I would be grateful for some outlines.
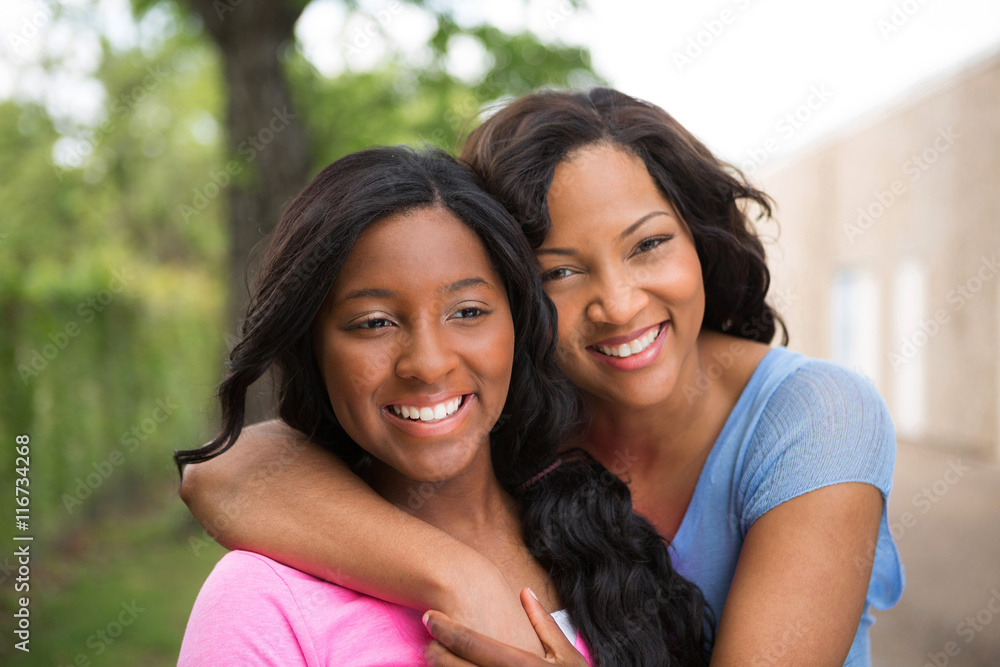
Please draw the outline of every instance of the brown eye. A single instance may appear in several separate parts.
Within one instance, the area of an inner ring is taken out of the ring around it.
[[[483,309],[475,307],[468,307],[460,310],[452,317],[456,319],[473,319],[484,315],[487,313]]]
[[[564,267],[559,267],[543,273],[541,277],[543,281],[549,281],[560,280],[572,275],[573,272],[569,269]]]
[[[360,323],[351,328],[362,329],[378,329],[390,326],[392,323],[388,320],[384,318],[371,318]]]
[[[648,238],[642,241],[637,245],[633,255],[651,251],[657,247],[673,238],[672,234],[668,235]]]

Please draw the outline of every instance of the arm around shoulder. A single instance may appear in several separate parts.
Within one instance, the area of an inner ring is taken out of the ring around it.
[[[479,631],[525,648],[537,647],[537,641],[516,596],[496,566],[472,548],[384,500],[336,456],[277,419],[246,428],[232,448],[210,461],[185,468],[180,494],[201,526],[224,546],[259,553],[314,576],[369,595],[421,610],[437,608]]]

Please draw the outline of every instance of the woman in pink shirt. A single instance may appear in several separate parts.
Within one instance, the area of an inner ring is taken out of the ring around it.
[[[205,461],[225,452],[241,434],[247,388],[273,365],[277,369],[278,411],[284,422],[337,455],[385,500],[465,544],[492,563],[522,600],[541,632],[544,653],[563,664],[638,665],[707,665],[711,622],[701,591],[673,571],[665,543],[651,525],[633,512],[627,485],[581,450],[556,454],[579,419],[577,397],[555,364],[555,310],[543,295],[528,243],[504,208],[478,187],[471,173],[443,154],[423,154],[399,147],[367,150],[342,158],[322,171],[289,206],[270,239],[244,325],[219,391],[223,421],[221,433],[205,447],[175,454],[178,465]],[[235,550],[220,561],[196,600],[180,654],[180,665],[421,665],[428,636],[417,611],[323,581],[257,554]],[[560,613],[567,639],[555,634],[541,610]],[[294,466],[295,452],[273,465]]]

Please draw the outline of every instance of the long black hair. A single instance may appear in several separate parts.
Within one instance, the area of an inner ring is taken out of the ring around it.
[[[447,209],[477,234],[505,287],[515,330],[515,348],[510,390],[500,419],[490,434],[493,468],[501,484],[518,499],[527,547],[548,571],[569,615],[588,642],[599,665],[699,665],[709,663],[711,614],[699,589],[672,570],[666,544],[649,523],[633,512],[628,487],[586,454],[564,455],[563,462],[519,493],[515,492],[556,460],[559,448],[579,422],[577,396],[555,363],[556,309],[543,293],[530,246],[511,215],[483,189],[472,172],[441,152],[419,152],[401,146],[366,150],[346,156],[322,170],[291,203],[272,234],[251,296],[240,342],[231,351],[228,373],[217,390],[222,408],[222,428],[216,438],[202,448],[174,453],[178,466],[209,460],[231,447],[242,431],[247,387],[273,365],[278,371],[278,409],[281,419],[356,466],[368,456],[337,423],[313,350],[312,327],[322,304],[361,233],[378,220],[430,205]]]
[[[702,328],[767,343],[773,339],[779,322],[782,327],[782,344],[788,344],[788,333],[781,318],[765,300],[771,282],[763,247],[747,214],[747,205],[755,205],[761,217],[771,217],[772,201],[766,194],[752,186],[738,169],[723,162],[663,109],[610,88],[595,88],[587,92],[545,91],[520,97],[483,122],[468,137],[461,156],[482,178],[487,189],[517,218],[534,249],[541,246],[551,226],[546,199],[557,165],[580,149],[603,143],[612,144],[641,159],[658,187],[690,229],[701,264],[705,291],[705,310]]]

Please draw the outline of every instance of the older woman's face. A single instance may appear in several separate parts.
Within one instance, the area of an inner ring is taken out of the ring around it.
[[[426,207],[377,222],[364,232],[341,269],[314,327],[314,347],[336,417],[348,434],[376,459],[413,481],[444,481],[458,476],[485,450],[488,462],[488,433],[499,417],[507,397],[513,362],[514,329],[503,283],[492,267],[477,235],[447,210]]]
[[[659,190],[641,160],[613,145],[597,144],[575,152],[557,166],[547,198],[552,230],[536,253],[542,268],[545,289],[559,311],[559,364],[575,384],[596,400],[643,408],[663,402],[675,388],[682,366],[692,353],[701,328],[705,300],[700,263],[689,229]]]

